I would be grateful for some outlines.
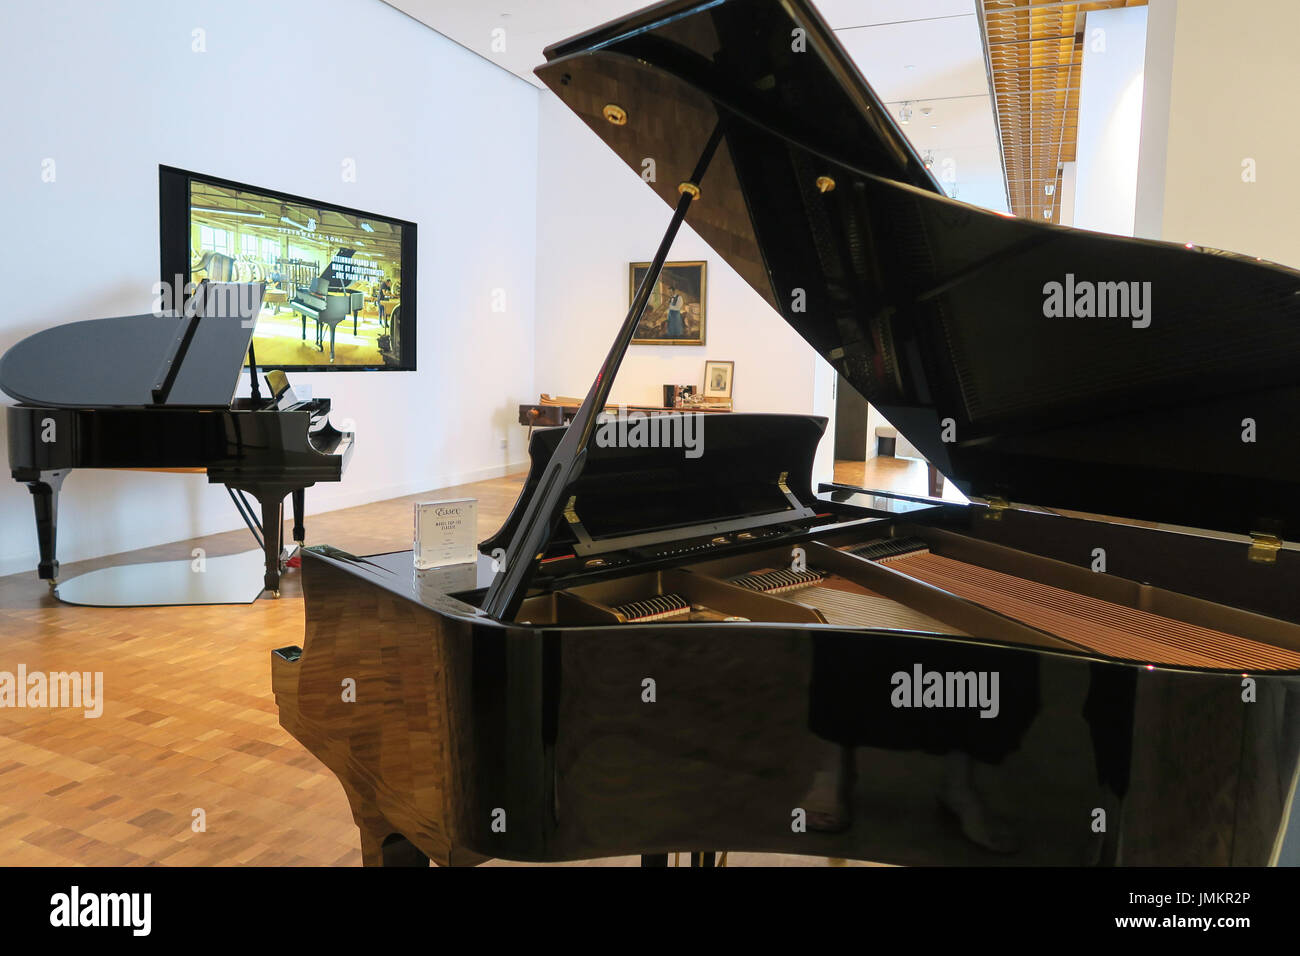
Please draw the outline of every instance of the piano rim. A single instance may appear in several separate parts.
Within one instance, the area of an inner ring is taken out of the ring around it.
[[[672,628],[672,632],[740,627],[774,631],[807,630],[812,634],[899,637],[1007,651],[1052,655],[1094,663],[1136,667],[1141,671],[1216,676],[1236,675],[1258,679],[1300,677],[1300,669],[1254,669],[1238,667],[1215,667],[1161,663],[1070,647],[1040,646],[978,635],[958,635],[888,628],[853,626],[815,622],[751,621],[738,622],[708,621],[576,624],[554,623],[537,624],[502,621],[491,617],[461,596],[482,595],[484,588],[477,588],[420,595],[403,588],[401,580],[391,581],[360,564],[306,549],[301,552],[305,560],[318,560],[352,574],[406,601],[467,625],[498,630],[539,639],[559,632],[608,633],[612,630]],[[1005,619],[1009,625],[1033,629],[1058,642],[1059,637],[939,588],[947,598],[972,604],[982,611]],[[825,529],[781,540],[780,545],[814,541]],[[857,528],[883,521],[876,517],[835,526],[841,530]],[[609,580],[650,571],[649,565],[639,565]],[[1234,612],[1255,614],[1226,604],[1207,602]],[[672,562],[662,568],[691,567],[689,562]],[[1255,615],[1295,627],[1300,625],[1265,615]],[[740,555],[759,552],[762,548],[750,548],[731,553]],[[408,549],[374,554],[370,556],[410,553]],[[304,590],[304,609],[312,605]],[[690,563],[700,564],[703,558]]]

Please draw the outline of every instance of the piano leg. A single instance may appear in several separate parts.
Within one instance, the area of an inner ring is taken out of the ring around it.
[[[301,494],[302,486],[290,484],[267,484],[247,485],[227,483],[232,487],[252,495],[258,500],[262,514],[262,535],[265,557],[264,589],[273,597],[279,597],[280,570],[283,544],[284,498],[289,494]]]
[[[363,865],[369,867],[428,867],[432,861],[429,856],[395,829],[382,815],[365,805],[360,798],[349,791],[348,796],[353,809],[353,816],[360,833]],[[471,855],[467,862],[472,865],[487,859]]]
[[[382,866],[389,867],[428,867],[430,863],[429,857],[407,840],[399,835],[393,834],[381,846],[380,851],[382,859]]]
[[[305,324],[306,318],[305,314],[300,313],[301,327],[301,340],[305,342]]]
[[[690,867],[711,868],[717,866],[717,857],[715,853],[709,852],[693,852],[689,853],[690,861]],[[642,854],[641,859],[641,867],[646,868],[669,867],[669,854]]]
[[[305,489],[298,488],[292,492],[292,504],[294,521],[293,534],[293,539],[299,546],[303,545],[305,538],[305,531],[303,523],[304,513]]]
[[[336,325],[330,325],[330,362],[333,363],[335,358],[335,345]]]
[[[262,521],[265,561],[264,588],[274,597],[279,597],[279,578],[283,531],[283,500],[285,492],[281,489],[278,494],[271,492],[264,494],[258,493],[262,514]]]
[[[52,589],[57,580],[59,564],[56,558],[58,494],[68,469],[49,471],[14,471],[13,478],[26,484],[32,495],[37,528],[39,553],[38,574],[40,579],[49,581]]]

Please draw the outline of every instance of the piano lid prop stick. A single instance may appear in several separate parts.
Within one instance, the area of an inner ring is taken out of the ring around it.
[[[252,340],[250,339],[248,350],[248,361],[250,372],[250,394],[254,403],[260,401],[260,391],[258,381],[258,371],[254,347]]]
[[[700,194],[699,184],[722,139],[724,125],[719,121],[707,141],[690,179],[679,186],[680,196],[672,218],[613,344],[589,392],[557,449],[508,547],[503,565],[487,591],[482,609],[493,617],[502,620],[511,619],[517,611],[536,567],[536,559],[560,519],[572,485],[582,473],[589,444],[597,425],[597,416],[604,410],[614,379],[648,304],[673,242],[691,204]]]

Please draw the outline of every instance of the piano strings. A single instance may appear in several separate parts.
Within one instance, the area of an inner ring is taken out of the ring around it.
[[[962,562],[921,549],[885,559],[892,568],[966,599],[1057,636],[1085,649],[1117,658],[1175,666],[1290,670],[1300,668],[1300,653],[1219,631]]]

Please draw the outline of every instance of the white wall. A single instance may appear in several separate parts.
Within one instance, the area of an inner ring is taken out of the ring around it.
[[[1084,49],[1080,81],[1075,183],[1073,193],[1073,225],[1079,228],[1122,235],[1133,235],[1141,131],[1147,16],[1147,9],[1143,7],[1088,12],[1084,27]]]
[[[9,292],[0,315],[0,351],[34,331],[75,320],[148,311],[158,270],[157,166],[163,163],[418,222],[420,232],[417,373],[320,373],[293,377],[333,400],[334,421],[354,420],[358,445],[345,480],[308,490],[308,531],[311,513],[503,473],[527,459],[514,405],[534,399],[533,329],[538,91],[377,0],[227,0],[179,4],[165,0],[96,3],[43,0],[0,8],[0,126],[6,139],[0,162],[6,242],[0,260],[0,286]],[[59,558],[65,562],[241,526],[223,490],[197,476],[75,471],[65,484],[60,513]],[[0,480],[0,574],[35,568],[37,551],[29,496],[23,485]],[[507,314],[490,312],[492,289],[506,290]],[[343,159],[355,159],[357,182],[342,182]],[[42,182],[42,161],[55,160],[55,182]],[[205,30],[206,53],[193,50],[195,29]]]
[[[584,397],[626,313],[628,302],[628,264],[651,259],[672,214],[668,206],[555,96],[542,92],[539,124],[536,357],[534,377],[539,392]],[[631,346],[612,388],[611,401],[632,404],[659,404],[664,384],[702,384],[705,359],[735,361],[733,401],[736,411],[833,414],[833,371],[731,267],[689,228],[689,216],[670,253],[670,260],[707,260],[706,346]],[[833,421],[818,457],[817,479],[829,479],[833,461]]]
[[[1077,161],[1062,162],[1062,173],[1059,220],[1057,225],[1070,226],[1074,225],[1074,217],[1077,175]]]
[[[1141,130],[1134,221],[1134,236],[1160,240],[1164,213],[1165,168],[1168,158],[1168,136],[1170,124],[1174,49],[1176,34],[1177,0],[1150,0],[1148,9]]]
[[[1300,267],[1300,233],[1295,226],[1295,210],[1300,207],[1300,178],[1295,175],[1295,158],[1300,155],[1300,126],[1295,121],[1294,96],[1300,85],[1300,60],[1293,40],[1300,30],[1300,5],[1290,0],[1243,0],[1225,5],[1209,0],[1158,0],[1152,4],[1152,21],[1162,14],[1174,17],[1172,49],[1167,52],[1169,115],[1165,149],[1143,138],[1143,183],[1155,193],[1147,227],[1153,237],[1220,248]],[[1253,182],[1247,164],[1253,164]]]

